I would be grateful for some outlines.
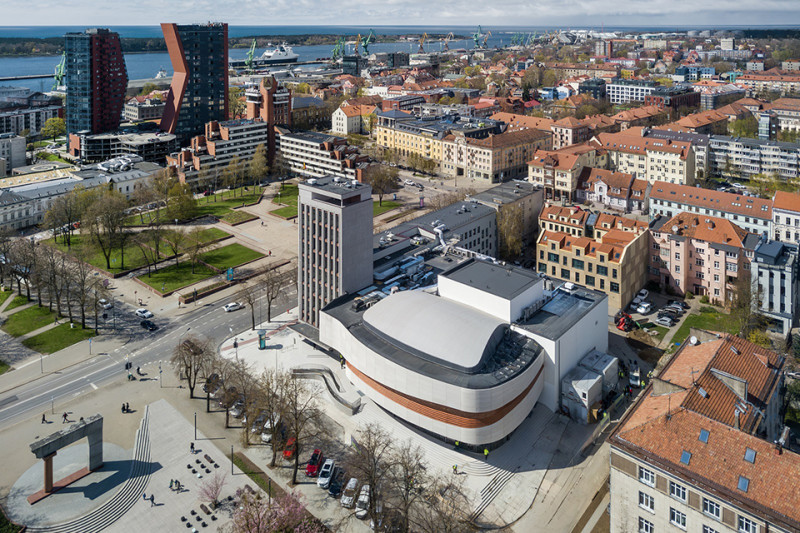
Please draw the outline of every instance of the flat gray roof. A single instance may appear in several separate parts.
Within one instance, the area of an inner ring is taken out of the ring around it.
[[[471,198],[488,205],[501,205],[513,202],[521,198],[532,194],[541,188],[535,184],[530,182],[519,180],[512,180],[472,196]]]
[[[544,281],[532,271],[505,265],[494,264],[486,261],[471,259],[455,267],[442,275],[445,277],[472,287],[508,300],[512,299],[534,285]]]
[[[582,288],[576,288],[571,294],[560,289],[556,291],[551,299],[542,308],[526,321],[518,324],[522,328],[552,340],[560,338],[582,318],[603,301],[607,299],[606,294]]]

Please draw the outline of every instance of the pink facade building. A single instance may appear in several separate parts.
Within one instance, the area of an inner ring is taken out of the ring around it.
[[[650,279],[682,295],[689,292],[699,296],[707,295],[711,301],[724,305],[732,299],[738,280],[750,280],[750,264],[759,236],[748,232],[726,219],[684,212],[671,217],[657,217],[651,226],[650,249]]]

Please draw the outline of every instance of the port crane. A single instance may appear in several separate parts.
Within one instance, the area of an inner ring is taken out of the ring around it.
[[[449,48],[448,43],[450,40],[455,38],[455,37],[452,31],[444,38],[443,44],[444,43],[443,49],[446,51],[449,51]]]
[[[344,56],[346,48],[346,43],[345,39],[342,35],[336,42],[335,46],[332,52],[332,61],[335,62],[340,58]]]
[[[483,41],[483,48],[486,48],[488,39],[492,34],[491,31],[488,31],[485,35]]]
[[[256,46],[256,40],[254,37],[250,48],[246,55],[245,64],[246,70],[251,73],[253,69],[253,64]]]
[[[473,40],[476,48],[480,47],[480,38],[483,37],[483,33],[480,24],[478,27],[478,31],[472,35]]]
[[[360,56],[359,47],[360,47],[361,39],[361,34],[358,34],[354,42],[354,53],[356,56]]]
[[[64,85],[65,71],[66,55],[63,51],[60,62],[56,65],[54,73],[54,84],[52,89],[55,90],[59,87]]]
[[[371,42],[375,40],[376,36],[373,30],[371,28],[368,36],[361,38],[360,43],[364,51],[365,56],[369,55],[368,48]]]
[[[419,40],[419,52],[420,54],[425,53],[424,48],[424,44],[427,38],[427,33],[423,33]]]

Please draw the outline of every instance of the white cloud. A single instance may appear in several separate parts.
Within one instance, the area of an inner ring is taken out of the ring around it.
[[[650,0],[617,0],[613,2],[593,0],[493,0],[352,0],[346,3],[317,0],[139,0],[133,2],[121,2],[117,0],[26,0],[4,0],[3,5],[3,25],[84,25],[88,26],[153,25],[165,21],[188,23],[209,20],[225,21],[232,25],[338,25],[447,26],[484,24],[530,26],[562,25],[575,27],[636,25],[641,26],[752,25],[784,25],[789,21],[797,21],[800,10],[799,0],[763,0],[757,3],[740,0],[672,0],[668,2],[654,2]]]

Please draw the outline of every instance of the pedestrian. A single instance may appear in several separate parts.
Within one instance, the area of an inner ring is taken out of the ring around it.
[[[170,490],[173,490],[174,480],[171,479],[170,482],[169,486]]]
[[[265,225],[264,224],[263,220],[261,220],[261,226]]]
[[[458,469],[457,464],[454,464],[453,467],[453,471],[456,476],[458,473]]]
[[[145,500],[146,502],[147,498],[146,493],[143,493],[143,500]]]
[[[43,424],[47,423],[46,420],[45,414],[43,412],[41,422]]]
[[[644,379],[642,379],[641,382],[641,388],[644,388],[646,385],[646,383]]]
[[[488,448],[485,448],[484,450],[484,454],[485,460],[488,460],[489,452]]]
[[[149,499],[151,504],[151,508],[153,506],[155,506],[154,500],[154,496],[155,495],[151,494]]]
[[[456,449],[456,451],[459,447],[460,443],[457,439],[454,444],[454,449]]]
[[[190,453],[194,454],[195,452],[195,447],[193,442],[191,442],[190,447]]]
[[[62,423],[64,423],[68,422],[68,415],[65,411],[62,416]]]
[[[124,414],[126,411],[126,407],[124,402],[121,407],[121,412]]]
[[[84,417],[80,417],[80,423],[84,423]]]
[[[125,407],[126,412],[130,412],[130,407],[128,402],[127,404],[126,402]]]

